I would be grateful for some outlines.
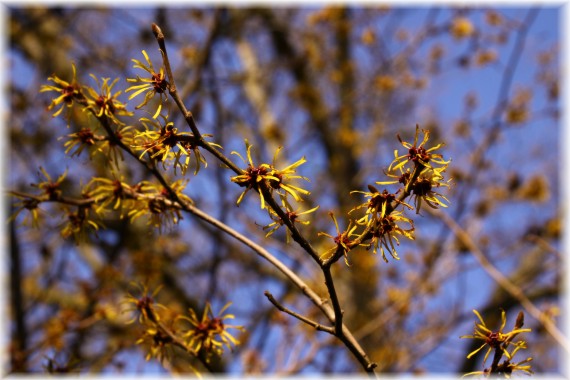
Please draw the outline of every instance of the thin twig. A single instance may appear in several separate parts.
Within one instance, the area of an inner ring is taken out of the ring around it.
[[[332,327],[322,325],[312,320],[289,309],[279,303],[269,291],[265,291],[264,294],[268,299],[277,309],[290,315],[313,327],[317,330],[327,332],[334,335],[336,330]]]
[[[169,81],[169,93],[183,115],[194,136],[198,139],[199,145],[211,153],[229,168],[237,174],[242,174],[242,170],[238,167],[227,157],[206,141],[202,136],[195,122],[192,112],[188,110],[179,95],[176,87],[173,75],[165,44],[164,36],[159,26],[153,23],[152,25],[152,29],[159,45]]]
[[[342,330],[343,322],[343,312],[341,308],[339,300],[334,286],[334,282],[332,277],[330,265],[328,266],[323,266],[322,268],[325,279],[325,284],[328,290],[335,315],[335,319],[334,323],[335,327],[335,334],[340,337],[343,335],[343,328]]]
[[[291,237],[308,253],[317,264],[322,265],[322,261],[318,253],[314,249],[308,241],[298,230],[290,218],[276,202],[272,196],[267,186],[262,182],[257,185],[260,187],[265,202],[273,209],[288,228],[291,233]]]

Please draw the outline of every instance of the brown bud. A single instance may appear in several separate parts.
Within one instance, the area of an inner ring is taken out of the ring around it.
[[[161,29],[157,24],[153,23],[152,24],[152,29],[153,33],[157,39],[164,39],[164,36]]]
[[[524,314],[521,310],[518,314],[515,324],[515,329],[519,329],[520,328],[524,325]]]

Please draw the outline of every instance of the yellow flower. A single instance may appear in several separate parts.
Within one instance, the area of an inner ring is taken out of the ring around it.
[[[481,66],[488,64],[497,60],[497,54],[495,51],[488,49],[490,50],[485,50],[478,52],[477,56],[476,57],[476,63]]]
[[[113,202],[113,210],[120,209],[122,219],[124,210],[129,210],[133,208],[135,201],[135,194],[140,190],[140,186],[131,187],[131,186],[121,180],[98,177],[94,177],[85,187],[91,189],[89,193],[92,197],[96,199],[99,208],[104,209]]]
[[[77,148],[71,153],[71,156],[79,156],[85,147],[89,147],[95,145],[95,142],[103,138],[96,137],[90,128],[83,128],[78,132],[67,135],[70,139],[66,142],[65,141],[64,147],[66,148],[65,153],[68,154],[73,148]]]
[[[115,137],[111,138],[107,136],[99,143],[96,150],[102,153],[107,157],[108,162],[113,162],[118,168],[119,160],[124,161],[123,153],[123,149],[118,146],[116,142],[117,140],[128,146],[132,145],[134,140],[134,128],[131,126],[121,126],[123,125],[117,127],[114,131],[114,136]]]
[[[142,216],[147,216],[148,220],[147,224],[156,227],[161,233],[164,227],[169,227],[173,224],[177,224],[182,218],[179,208],[172,204],[171,202],[175,201],[167,190],[153,184],[147,183],[141,194],[137,198],[137,203],[128,214],[132,222]],[[182,202],[193,203],[193,201],[186,195],[183,192],[189,180],[177,180],[171,184],[171,188]]]
[[[232,151],[231,153],[240,157],[248,166],[246,169],[242,170],[242,174],[232,177],[231,181],[246,189],[242,192],[237,201],[238,206],[248,191],[252,189],[256,190],[260,194],[261,204],[261,208],[265,209],[265,201],[260,184],[263,183],[270,190],[277,190],[280,195],[286,194],[278,191],[282,190],[291,195],[297,201],[303,201],[298,193],[305,195],[311,194],[310,192],[288,182],[293,179],[303,179],[308,181],[307,178],[295,174],[298,167],[307,161],[304,157],[292,164],[281,170],[275,168],[275,160],[281,148],[277,150],[274,157],[273,164],[269,164],[263,163],[258,166],[254,165],[251,155],[252,146],[246,139],[245,141],[247,156],[247,162],[238,152]]]
[[[140,119],[146,130],[142,132],[137,132],[136,137],[135,149],[142,150],[140,157],[141,159],[147,152],[151,159],[156,159],[162,162],[164,170],[166,167],[166,162],[170,161],[174,161],[174,174],[179,166],[184,176],[190,163],[191,154],[194,153],[195,159],[195,167],[194,174],[197,174],[202,164],[207,167],[207,162],[200,152],[198,142],[192,133],[186,132],[179,132],[174,126],[174,122],[168,122],[168,117],[160,115],[163,120],[163,123],[145,118]],[[220,145],[210,142],[209,145],[222,149]],[[204,134],[204,138],[212,135]]]
[[[433,188],[444,186],[445,187],[449,187],[449,182],[442,182],[443,178],[441,174],[442,168],[435,169],[425,168],[409,188],[412,193],[412,197],[415,198],[414,205],[416,209],[416,213],[418,214],[424,201],[431,208],[436,209],[440,206],[445,208],[448,206],[441,200],[449,201],[445,196],[434,191]]]
[[[277,181],[270,179],[269,184],[272,188],[277,190],[281,189],[292,196],[298,202],[303,200],[298,193],[309,196],[310,192],[297,186],[290,184],[289,181],[293,179],[302,179],[308,181],[310,180],[308,178],[295,174],[298,167],[306,162],[305,156],[294,163],[280,170],[276,168],[276,159],[278,154],[282,148],[280,147],[276,150],[271,168],[273,177],[277,177]],[[284,193],[280,193],[278,194],[284,195]]]
[[[393,202],[404,205],[410,209],[412,209],[412,207],[406,203],[397,199],[396,194],[390,193],[385,189],[380,193],[373,185],[368,185],[370,192],[356,191],[351,191],[351,194],[356,193],[362,193],[365,197],[370,198],[368,202],[355,207],[348,212],[351,213],[359,209],[366,207],[366,212],[364,216],[356,222],[359,224],[364,225],[372,225],[386,216],[388,210],[388,215],[392,210],[391,206]]]
[[[221,355],[225,346],[232,351],[232,345],[237,345],[240,343],[227,329],[235,329],[243,331],[243,326],[227,325],[224,320],[236,318],[231,314],[223,314],[226,309],[232,304],[228,303],[219,311],[218,316],[214,316],[211,309],[210,303],[207,303],[201,318],[198,318],[194,310],[189,308],[189,316],[181,316],[177,319],[189,322],[191,326],[182,336],[186,339],[186,343],[189,348],[197,352],[204,350],[207,355],[214,353]]]
[[[331,259],[334,254],[340,249],[344,255],[345,265],[350,266],[348,259],[348,252],[352,249],[351,244],[351,237],[355,236],[355,232],[357,225],[352,226],[352,221],[349,222],[347,229],[342,232],[340,230],[336,218],[332,212],[329,212],[329,216],[332,218],[338,235],[334,236],[324,232],[318,232],[318,236],[326,236],[334,240],[335,246],[329,249],[322,254],[320,258],[323,260]]]
[[[392,76],[386,75],[382,75],[377,77],[376,76],[374,83],[376,87],[380,90],[384,92],[391,92],[395,89],[396,89],[397,84],[395,80]]]
[[[61,94],[51,102],[47,109],[51,110],[57,106],[62,105],[52,116],[57,117],[63,110],[66,106],[70,110],[74,100],[83,99],[85,98],[81,91],[81,87],[77,81],[77,76],[75,64],[72,64],[72,68],[73,74],[71,82],[65,81],[54,75],[47,79],[55,83],[55,85],[41,85],[40,92],[54,91]]]
[[[470,20],[464,17],[456,17],[452,22],[450,31],[454,38],[460,39],[471,36],[474,33],[475,29],[473,25]]]
[[[46,194],[50,200],[58,200],[61,196],[61,192],[60,187],[64,180],[67,174],[67,170],[54,182],[44,168],[40,166],[40,170],[46,180],[37,184],[30,185],[39,189],[43,190],[44,194]]]
[[[131,304],[131,306],[125,309],[123,312],[135,311],[135,316],[126,323],[130,324],[137,320],[140,324],[145,324],[149,322],[152,324],[161,320],[155,308],[166,309],[164,305],[160,304],[155,301],[156,296],[163,286],[159,286],[151,293],[148,287],[148,284],[132,283],[131,284],[135,289],[137,294],[136,296],[129,292],[122,303]]]
[[[399,141],[408,151],[408,153],[403,155],[399,155],[397,150],[394,151],[395,160],[390,165],[388,169],[389,172],[396,170],[411,162],[423,165],[423,166],[431,168],[433,164],[441,165],[446,168],[450,161],[444,161],[441,154],[432,153],[441,148],[444,144],[439,144],[431,148],[427,149],[424,146],[429,139],[430,134],[428,130],[422,130],[424,136],[422,141],[418,147],[419,126],[417,124],[413,144],[403,141],[399,135],[397,135]]]
[[[373,247],[373,253],[376,254],[379,247],[384,262],[388,262],[385,252],[386,248],[394,259],[399,260],[394,244],[394,240],[398,246],[399,244],[398,234],[411,240],[415,240],[414,233],[414,226],[412,220],[403,216],[401,212],[397,211],[393,211],[390,215],[386,215],[380,219],[374,219],[371,242],[367,244],[369,249]],[[411,226],[409,229],[405,229],[398,225],[401,221],[407,223]]]
[[[251,154],[252,145],[245,139],[247,161],[237,151],[232,151],[231,154],[234,154],[240,157],[249,166],[244,170],[242,170],[242,174],[232,177],[231,180],[240,186],[246,188],[240,195],[236,203],[239,206],[245,195],[249,190],[254,189],[259,192],[261,200],[261,209],[265,208],[265,202],[264,197],[258,185],[259,182],[271,178],[270,171],[270,165],[266,164],[262,164],[258,167],[255,166],[252,159]],[[276,180],[279,179],[272,177]]]
[[[157,358],[162,365],[164,360],[167,359],[173,355],[172,338],[155,327],[151,326],[147,326],[143,333],[142,337],[137,340],[135,344],[143,344],[147,347],[146,351],[148,352],[145,358],[146,362],[153,358]]]
[[[480,340],[484,342],[482,345],[467,355],[468,360],[484,348],[488,346],[483,362],[485,362],[493,349],[500,349],[506,357],[511,360],[513,356],[518,350],[517,348],[511,353],[508,352],[507,347],[514,344],[516,347],[524,348],[524,342],[513,343],[512,341],[517,334],[525,332],[530,332],[532,329],[522,329],[522,318],[520,313],[513,330],[507,333],[502,333],[506,325],[506,314],[504,310],[501,311],[501,324],[499,330],[495,332],[488,328],[480,314],[477,310],[473,310],[473,312],[478,318],[480,323],[475,323],[475,327],[473,335],[469,335],[461,336],[461,338],[466,338]]]
[[[39,228],[40,218],[40,213],[45,213],[39,207],[40,201],[36,199],[21,197],[17,195],[13,195],[19,198],[23,198],[22,200],[14,204],[16,211],[12,214],[8,220],[8,222],[15,221],[18,216],[23,210],[27,210],[28,212],[22,221],[22,225],[27,226],[30,224],[32,228]]]
[[[155,120],[158,116],[162,108],[163,100],[166,101],[167,97],[166,93],[169,87],[169,83],[166,79],[164,69],[162,66],[158,72],[156,72],[151,61],[148,56],[145,50],[141,50],[144,56],[147,64],[135,59],[131,59],[135,63],[132,67],[141,69],[150,74],[150,78],[142,78],[137,75],[136,78],[128,78],[127,81],[131,83],[139,83],[128,88],[125,92],[135,91],[130,95],[129,100],[130,100],[142,93],[146,92],[144,100],[136,107],[137,110],[144,106],[153,98],[155,94],[159,94],[160,101],[157,109],[153,117]]]
[[[119,79],[117,78],[109,84],[110,78],[102,78],[102,83],[92,74],[90,74],[97,84],[99,88],[99,92],[96,92],[92,87],[85,87],[87,94],[91,99],[88,99],[88,103],[87,108],[92,110],[95,115],[99,118],[104,115],[118,124],[122,124],[116,117],[117,115],[130,116],[134,115],[126,110],[126,105],[119,101],[117,98],[123,91],[119,91],[112,95],[112,89]]]
[[[317,206],[311,209],[300,212],[298,210],[294,211],[292,207],[289,203],[284,195],[280,196],[283,207],[286,212],[286,214],[293,223],[299,223],[305,225],[311,224],[309,221],[305,221],[298,219],[300,215],[305,215],[313,212],[317,210],[320,206]],[[264,230],[269,230],[265,236],[268,237],[280,228],[284,223],[283,221],[274,210],[268,209],[271,218],[273,222],[263,227]],[[290,232],[288,228],[286,231],[286,242],[289,243],[290,241]]]
[[[126,126],[122,123],[116,126],[113,132],[114,136],[102,135],[95,134],[95,131],[90,128],[84,128],[77,132],[66,135],[68,139],[64,144],[66,154],[71,154],[71,156],[78,156],[87,148],[89,152],[89,157],[91,158],[98,152],[104,154],[107,160],[106,163],[114,163],[118,166],[119,160],[124,160],[123,153],[123,149],[118,146],[117,140],[128,146],[132,144],[134,135],[134,131],[132,126]]]
[[[176,154],[173,148],[177,148],[185,154],[189,154],[181,143],[182,139],[187,138],[193,139],[192,133],[183,132],[179,133],[173,122],[168,122],[168,117],[160,115],[163,120],[163,125],[157,121],[152,120],[145,118],[140,119],[146,130],[142,132],[137,132],[135,138],[138,143],[134,148],[138,150],[143,150],[139,158],[142,158],[147,152],[151,159],[157,159],[163,162],[163,167],[165,161],[176,158]]]
[[[91,219],[89,213],[91,206],[79,206],[75,212],[67,211],[67,219],[61,230],[61,235],[65,239],[73,235],[74,238],[77,243],[84,241],[86,241],[88,232],[91,230],[96,233],[101,226],[101,222]]]

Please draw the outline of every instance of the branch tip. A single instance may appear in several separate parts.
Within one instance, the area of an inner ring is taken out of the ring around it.
[[[152,28],[153,34],[154,34],[156,39],[164,39],[164,35],[161,29],[156,23],[152,23]]]

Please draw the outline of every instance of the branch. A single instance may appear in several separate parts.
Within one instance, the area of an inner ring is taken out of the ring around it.
[[[260,256],[271,263],[297,286],[325,315],[333,324],[335,320],[335,314],[331,307],[327,305],[327,301],[323,299],[319,296],[300,278],[284,264],[262,247],[243,235],[233,229],[192,205],[185,205],[184,209],[217,228],[228,234],[252,249]],[[369,360],[367,355],[346,326],[342,324],[342,335],[338,337],[351,352],[367,372],[373,373],[377,365]]]
[[[276,202],[270,192],[267,186],[264,182],[260,182],[258,185],[260,188],[265,201],[277,214],[287,227],[291,233],[291,236],[295,242],[296,242],[312,257],[314,261],[321,265],[322,263],[320,256],[314,249],[305,237],[303,237],[289,217]]]
[[[178,197],[166,184],[161,181],[165,187],[173,193],[173,199],[177,201],[182,209],[195,215],[230,235],[249,247],[272,264],[294,283],[327,317],[330,321],[335,323],[335,334],[353,354],[367,372],[373,373],[376,364],[371,362],[364,351],[356,341],[346,326],[342,325],[342,315],[330,273],[330,266],[323,270],[325,274],[325,279],[333,305],[334,311],[329,308],[323,300],[292,271],[284,264],[260,246],[223,223],[203,212],[194,206],[181,201]],[[169,81],[169,93],[176,103],[179,109],[183,114],[191,130],[198,139],[199,145],[207,150],[237,174],[242,174],[243,170],[236,166],[233,162],[203,139],[197,127],[192,114],[185,106],[177,91],[166,49],[164,35],[159,26],[153,23],[152,29],[159,45]],[[287,226],[291,232],[293,238],[322,268],[322,262],[319,256],[306,239],[301,235],[292,222],[274,200],[268,188],[261,182],[260,187],[263,196],[269,205],[277,214]],[[161,174],[155,169],[152,173],[156,176]]]
[[[159,26],[153,23],[152,25],[152,29],[159,45],[163,60],[169,80],[169,93],[183,115],[189,127],[198,140],[199,145],[208,151],[212,154],[237,174],[242,174],[242,170],[238,167],[228,158],[207,142],[202,136],[195,122],[192,112],[188,110],[179,95],[177,91],[168,56],[162,31]]]
[[[328,326],[324,326],[316,322],[293,311],[285,307],[278,302],[269,291],[265,291],[264,294],[268,299],[277,309],[290,315],[313,327],[317,330],[327,332],[334,335],[335,333],[335,328]]]
[[[15,328],[12,334],[12,347],[10,351],[11,356],[10,367],[10,372],[19,373],[27,372],[27,365],[28,357],[25,353],[28,348],[28,333],[26,323],[26,309],[23,305],[27,304],[22,291],[23,280],[22,275],[22,258],[20,246],[15,228],[15,223],[10,223],[10,303],[12,310]]]
[[[343,312],[340,306],[340,303],[334,286],[334,282],[332,277],[330,265],[322,266],[323,273],[325,277],[325,284],[328,290],[335,315],[335,322],[334,320],[335,328],[335,334],[339,337],[343,335],[342,327],[343,325]]]

